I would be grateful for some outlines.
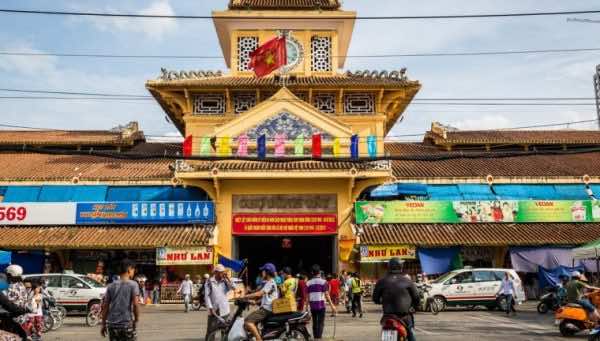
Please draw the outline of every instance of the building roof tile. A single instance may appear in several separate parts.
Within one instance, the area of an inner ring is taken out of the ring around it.
[[[133,226],[31,226],[27,227],[17,226],[0,226],[0,247],[10,249],[50,249],[54,248],[67,249],[81,248],[90,249],[101,249],[105,248],[122,249],[132,249],[153,248],[167,246],[175,247],[190,246],[204,246],[209,244],[211,226],[205,225],[168,225],[156,226],[137,225]]]
[[[505,246],[570,245],[583,244],[597,239],[600,234],[600,223],[540,223],[518,224],[480,223],[478,224],[395,224],[361,225],[364,231],[360,238],[362,243],[368,245],[403,244],[437,247],[461,245],[468,246]]]
[[[337,10],[341,6],[338,0],[230,0],[229,5],[229,9],[243,9],[266,10],[286,10],[305,9]]]
[[[71,145],[94,146],[130,146],[139,141],[144,139],[143,133],[139,131],[129,135],[124,134],[120,132],[106,131],[74,131],[52,130],[0,130],[0,145],[43,145],[62,146]]]

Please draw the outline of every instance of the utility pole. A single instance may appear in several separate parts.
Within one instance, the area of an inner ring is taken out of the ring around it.
[[[597,116],[598,121],[597,121],[599,129],[600,129],[600,63],[596,68],[596,72],[594,76],[594,85],[596,102]]]

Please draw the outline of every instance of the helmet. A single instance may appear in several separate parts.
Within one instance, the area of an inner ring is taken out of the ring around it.
[[[204,279],[209,279],[210,277],[210,275],[209,274],[205,274],[203,275]]]
[[[23,269],[21,266],[14,264],[13,265],[9,265],[6,269],[6,274],[10,275],[12,277],[21,277],[23,274]]]
[[[577,278],[581,277],[581,273],[579,271],[576,271],[572,272],[571,276],[575,278]]]
[[[402,269],[402,265],[404,264],[404,261],[396,257],[392,258],[391,258],[388,263],[388,269],[391,271],[397,271]]]

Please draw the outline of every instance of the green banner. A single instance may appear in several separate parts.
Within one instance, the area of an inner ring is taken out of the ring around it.
[[[584,200],[570,201],[533,201],[496,200],[492,201],[369,201],[357,202],[355,206],[356,220],[357,224],[370,223],[483,223],[489,222],[504,223],[559,222],[589,222],[600,221],[600,201],[588,201]]]

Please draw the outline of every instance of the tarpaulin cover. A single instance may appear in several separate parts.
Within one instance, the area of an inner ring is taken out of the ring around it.
[[[231,268],[233,271],[237,272],[241,272],[245,267],[245,262],[243,261],[235,260],[219,255],[219,264],[221,264],[227,268]]]
[[[38,200],[38,196],[42,186],[9,186],[6,191],[5,196],[3,202],[35,202]]]
[[[543,247],[539,248],[531,247],[515,247],[509,249],[513,269],[519,272],[527,272],[534,273],[538,271],[538,267],[542,267],[548,269],[553,269],[560,266],[573,266],[573,256],[572,249],[566,248],[559,248]],[[581,264],[577,261],[576,261],[575,265],[577,266]]]
[[[11,252],[9,251],[0,251],[0,265],[11,264]]]
[[[488,185],[468,184],[458,184],[457,186],[459,191],[461,194],[462,199],[467,200],[495,200],[498,198],[493,194]]]
[[[20,265],[23,269],[24,274],[34,274],[43,272],[44,262],[44,253],[36,251],[32,251],[28,252],[12,252],[12,264],[16,264]]]
[[[419,248],[417,252],[421,265],[422,271],[429,275],[440,274],[445,273],[452,270],[453,261],[461,249],[457,247],[453,247],[451,248]]]
[[[428,194],[430,200],[461,200],[462,198],[460,193],[456,185],[436,185],[434,186],[427,186],[427,190]]]
[[[385,184],[377,187],[370,193],[371,197],[384,197],[406,195],[427,196],[427,186],[423,184],[415,183],[393,183],[391,184]]]
[[[176,188],[169,186],[115,186],[110,188],[109,186],[105,201],[173,201],[206,200],[207,198],[206,194],[202,191],[196,188]]]
[[[108,186],[84,186],[70,185],[66,186],[56,185],[46,185],[41,187],[37,201],[38,202],[78,202],[105,201]]]
[[[540,266],[538,274],[539,284],[539,288],[542,289],[550,287],[556,287],[560,282],[560,276],[563,275],[570,277],[574,271],[583,272],[585,270],[583,266],[571,267],[560,266],[552,269],[547,269]]]

